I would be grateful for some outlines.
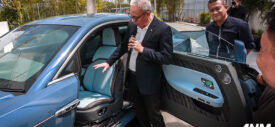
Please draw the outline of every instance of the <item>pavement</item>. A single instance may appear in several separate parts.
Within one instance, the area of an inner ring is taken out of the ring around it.
[[[161,112],[164,118],[164,121],[167,127],[191,127],[193,126],[187,123],[188,122],[183,121],[172,115],[166,112],[163,111]],[[200,26],[196,24],[189,23],[183,22],[166,22],[166,24],[167,24],[179,31],[194,31],[205,30],[205,27]],[[257,70],[260,72],[258,67],[256,63],[256,57],[258,53],[257,51],[253,50],[248,54],[247,59],[247,64],[251,67]]]
[[[162,111],[161,113],[162,113],[166,127],[193,127],[193,126],[184,121],[183,121],[180,119],[179,119],[176,117],[166,112]]]
[[[198,25],[198,24],[183,22],[166,22],[166,24],[167,24],[179,31],[194,31],[203,30],[206,28]]]

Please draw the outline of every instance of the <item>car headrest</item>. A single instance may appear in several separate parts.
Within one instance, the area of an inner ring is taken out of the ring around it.
[[[98,59],[108,59],[116,49],[116,47],[108,46],[102,46],[100,47],[99,47],[94,55],[92,62],[93,61],[94,61]]]
[[[115,36],[114,31],[112,28],[107,28],[103,30],[103,37],[102,41],[103,45],[116,46]]]

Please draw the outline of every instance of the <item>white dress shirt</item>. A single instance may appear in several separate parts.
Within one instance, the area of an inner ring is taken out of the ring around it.
[[[139,43],[143,43],[142,42],[147,31],[149,26],[150,26],[150,25],[152,21],[147,25],[147,26],[142,29],[141,28],[137,26],[137,33],[135,37],[138,41]],[[138,54],[138,52],[137,51],[133,49],[131,53],[129,64],[129,69],[134,72],[136,71],[136,61]]]

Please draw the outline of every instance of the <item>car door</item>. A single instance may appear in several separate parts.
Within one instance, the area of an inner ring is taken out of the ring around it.
[[[1,103],[0,108],[1,108],[0,115],[1,113],[0,120],[1,126],[6,127],[15,127],[44,126],[52,126],[50,127],[57,126],[68,127],[74,125],[74,119],[75,113],[74,109],[79,102],[77,98],[78,94],[77,92],[79,87],[79,80],[75,75],[71,73],[49,83],[47,87],[36,92],[28,94],[17,96],[6,101]]]
[[[164,110],[194,126],[205,127],[236,126],[243,126],[247,122],[252,120],[252,113],[251,109],[256,105],[250,101],[248,95],[252,95],[255,94],[255,89],[247,87],[255,85],[255,81],[249,78],[243,81],[240,81],[239,76],[232,58],[216,58],[209,56],[209,51],[205,31],[201,30],[202,31],[188,32],[182,32],[183,36],[176,36],[184,40],[179,42],[174,42],[174,50],[173,54],[174,60],[172,64],[168,65],[163,65],[163,69],[165,80],[162,85],[162,105]],[[215,35],[211,35],[212,38],[219,38]],[[173,31],[174,36],[176,31]],[[174,40],[180,40],[179,38]],[[251,82],[249,83],[243,83],[245,82]]]

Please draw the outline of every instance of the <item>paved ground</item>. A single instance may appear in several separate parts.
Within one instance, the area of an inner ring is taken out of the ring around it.
[[[175,117],[172,115],[166,112],[163,112],[162,110],[162,114],[164,118],[164,120],[166,127],[193,127],[193,126],[181,120],[176,117]]]
[[[167,22],[165,23],[171,26],[177,30],[180,31],[195,31],[205,29],[205,27],[198,26],[197,24],[188,23],[184,22]]]
[[[259,72],[260,72],[260,71],[256,63],[256,58],[258,54],[258,52],[254,50],[250,52],[247,57],[247,62],[249,65],[250,66],[255,69]]]
[[[162,114],[164,118],[165,123],[167,127],[191,127],[193,126],[181,120],[166,112],[162,112]],[[166,23],[169,25],[173,27],[179,31],[196,31],[201,30],[206,28],[199,26],[195,24],[188,23],[182,22],[174,22],[172,23]],[[252,67],[259,71],[258,67],[256,63],[256,57],[258,53],[259,52],[253,51],[251,51],[247,58],[247,63]]]

